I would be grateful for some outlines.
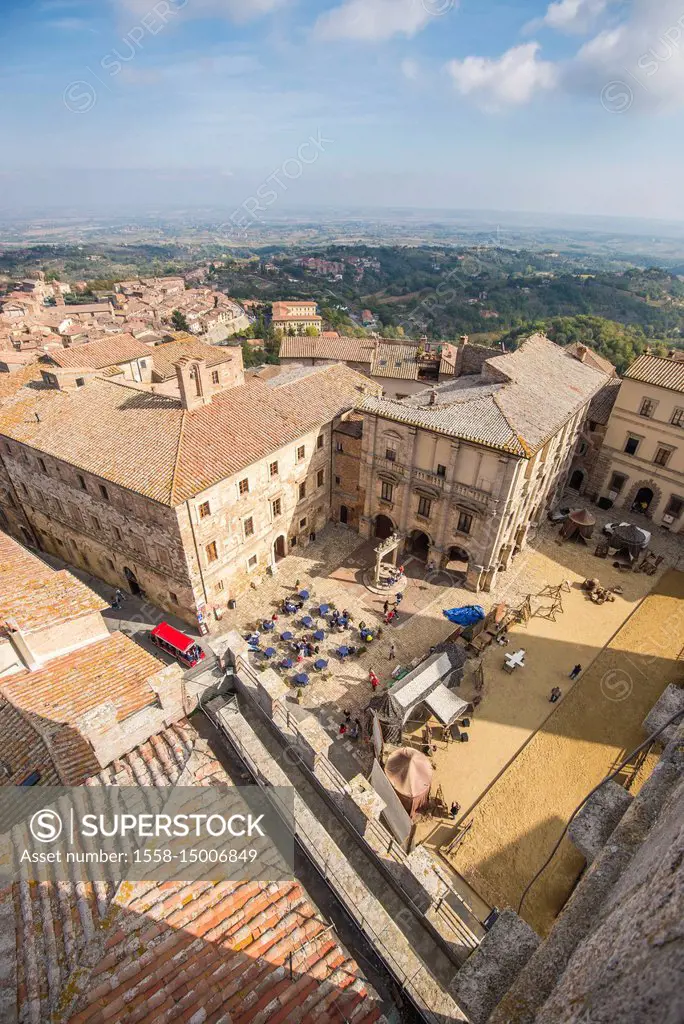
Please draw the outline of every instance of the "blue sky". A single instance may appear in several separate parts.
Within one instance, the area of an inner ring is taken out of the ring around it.
[[[0,0],[0,138],[0,207],[118,204],[145,207],[240,203],[285,166],[282,206],[399,206],[607,214],[684,220],[682,176],[684,141],[684,4],[679,0],[513,0],[95,0]]]

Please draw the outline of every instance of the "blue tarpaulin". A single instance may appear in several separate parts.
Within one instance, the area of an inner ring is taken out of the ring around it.
[[[443,610],[443,615],[450,621],[455,624],[466,627],[473,625],[485,617],[485,610],[480,606],[472,605],[458,608],[447,609]]]

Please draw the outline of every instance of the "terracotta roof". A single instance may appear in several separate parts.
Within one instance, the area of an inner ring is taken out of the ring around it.
[[[325,360],[333,360],[366,363],[370,365],[375,349],[375,342],[370,339],[339,337],[330,338],[323,336],[316,337],[302,336],[286,337],[281,340],[279,358],[309,358]]]
[[[67,570],[55,570],[8,535],[0,532],[0,632],[10,619],[21,630],[26,632],[74,619],[108,607],[108,603]]]
[[[129,334],[113,334],[105,338],[74,347],[54,350],[41,358],[42,362],[52,363],[64,368],[85,368],[100,369],[117,364],[131,361],[138,358],[149,358],[150,354],[149,348]]]
[[[418,380],[419,365],[417,358],[418,346],[406,345],[379,344],[371,362],[371,375],[375,376],[399,379]]]
[[[0,408],[9,399],[16,395],[26,385],[32,383],[38,383],[42,381],[42,377],[39,365],[36,361],[26,366],[18,369],[11,373],[0,373]]]
[[[379,1001],[298,882],[128,882],[91,885],[45,881],[38,885],[15,885],[4,893],[3,916],[10,929],[14,918],[16,935],[3,975],[15,982],[16,1003],[9,1008],[14,1018],[27,1022],[51,1021],[55,1024],[203,1024],[248,1024],[369,1024],[380,1019]],[[147,741],[89,781],[90,785],[140,785],[163,786],[176,783],[183,772],[183,785],[232,784],[211,749],[186,720]]]
[[[599,392],[595,395],[590,404],[589,413],[589,419],[601,424],[607,424],[611,413],[619,392],[621,381],[619,377],[615,376],[610,379]]]
[[[158,705],[158,697],[147,681],[167,666],[119,631],[60,658],[48,662],[39,670],[7,677],[3,682],[4,695],[16,706],[25,711],[41,716],[50,722],[73,723],[83,714],[105,703],[113,705],[119,723],[147,706]]]
[[[218,347],[207,344],[197,338],[187,338],[159,345],[154,348],[152,355],[154,361],[153,376],[165,381],[176,376],[175,364],[184,356],[205,360],[208,367],[232,361],[236,358],[236,349]]]
[[[608,375],[615,375],[617,371],[611,362],[587,346],[579,343],[573,343],[565,347],[565,351],[574,358]]]
[[[356,405],[364,388],[380,388],[344,365],[314,368],[306,376],[293,380],[276,378],[270,384],[253,377],[245,384],[214,395],[210,404],[189,412],[183,410],[179,399],[153,394],[116,381],[97,378],[75,391],[23,388],[8,398],[0,416],[0,433],[119,485],[169,505],[177,505],[215,483],[243,469]]]
[[[566,421],[598,392],[607,379],[605,375],[575,360],[570,360],[561,348],[541,335],[533,335],[516,352],[487,359],[481,374],[463,377],[421,392],[402,400],[367,397],[360,405],[364,411],[521,455],[528,456],[542,446]]]
[[[33,716],[24,713],[2,696],[2,680],[0,680],[0,741],[1,749],[0,762],[5,770],[0,777],[0,785],[20,785],[32,772],[39,772],[41,785],[61,785],[65,783],[66,776],[60,774],[53,752],[38,720],[33,721]],[[84,751],[85,757],[85,769],[79,777],[80,781],[99,766],[87,747]]]
[[[272,303],[272,320],[289,319],[308,319],[312,318],[312,314],[306,313],[307,314],[300,313],[302,309],[313,307],[315,310],[317,303],[313,300],[302,300],[294,301],[277,301]],[[293,310],[292,314],[289,310]]]
[[[377,342],[373,339],[321,335],[317,337],[298,336],[282,338],[279,354],[281,359],[294,358],[319,359],[325,361],[353,362],[367,364],[371,376],[414,380],[418,379],[419,366],[417,358],[419,346],[415,344],[397,344]],[[453,369],[449,366],[445,372],[453,373]]]
[[[102,302],[74,304],[55,307],[60,311],[64,310],[69,315],[74,315],[98,313],[111,312],[111,303],[108,301],[102,301]]]
[[[623,376],[627,379],[636,380],[679,392],[684,392],[684,361],[644,354],[637,359],[627,370]]]

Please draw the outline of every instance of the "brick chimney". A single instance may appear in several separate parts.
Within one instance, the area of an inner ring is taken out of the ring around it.
[[[212,388],[210,376],[205,360],[192,358],[184,355],[175,365],[181,401],[183,408],[189,411],[211,403]]]

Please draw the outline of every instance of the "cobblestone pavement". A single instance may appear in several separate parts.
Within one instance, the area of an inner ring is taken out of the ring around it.
[[[487,609],[501,600],[516,608],[529,593],[537,594],[545,583],[558,584],[570,573],[599,576],[608,583],[625,580],[646,592],[656,581],[642,575],[622,577],[611,566],[611,561],[594,558],[594,545],[557,544],[558,527],[545,521],[506,573],[500,574],[494,592],[474,594],[460,586],[460,578],[445,572],[429,572],[421,561],[408,557],[404,563],[408,582],[396,625],[385,626],[363,655],[340,661],[335,652],[341,642],[359,643],[358,632],[331,635],[327,632],[319,654],[330,662],[324,674],[314,672],[308,659],[298,668],[307,672],[311,683],[302,690],[300,713],[310,711],[337,742],[330,758],[347,777],[352,769],[368,771],[372,758],[371,750],[338,735],[345,709],[355,718],[373,696],[367,675],[372,668],[384,689],[390,683],[392,670],[425,657],[431,646],[446,639],[454,627],[441,615],[444,608],[476,603]],[[212,632],[236,629],[245,634],[261,619],[270,618],[285,597],[305,588],[311,593],[301,614],[278,619],[275,644],[279,657],[286,656],[286,645],[279,641],[279,633],[289,628],[298,635],[308,632],[299,623],[300,617],[324,601],[349,610],[356,624],[382,625],[384,599],[370,592],[362,583],[363,570],[374,563],[375,540],[359,542],[359,536],[342,525],[331,524],[305,549],[278,562],[277,575],[263,577],[255,587],[239,598],[237,610],[226,612],[220,624],[213,625]],[[665,556],[661,570],[674,565],[682,554],[681,538],[655,528],[651,548]],[[592,507],[597,517],[596,540],[604,523],[616,517]],[[541,580],[538,552],[544,555],[544,566],[554,563],[554,573]],[[396,660],[389,660],[390,643],[396,644]],[[293,683],[291,701],[296,702],[297,687]],[[291,671],[283,676],[291,682]]]

